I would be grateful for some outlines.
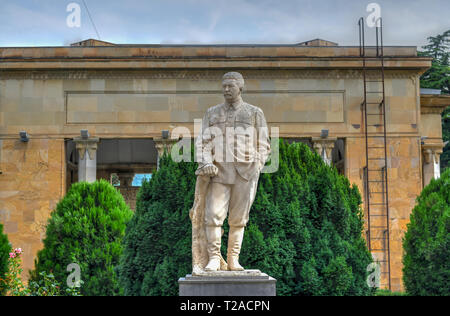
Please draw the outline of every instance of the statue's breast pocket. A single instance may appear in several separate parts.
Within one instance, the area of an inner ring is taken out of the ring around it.
[[[252,116],[244,112],[245,113],[240,113],[236,116],[234,124],[235,132],[235,133],[239,135],[245,135],[250,136],[251,132],[254,127],[254,121]]]
[[[211,133],[212,134],[216,137],[217,137],[224,134],[226,122],[226,117],[221,115],[213,115],[210,119],[209,125]]]
[[[256,131],[254,127],[254,122],[253,117],[246,113],[242,113],[236,116],[234,127],[234,132],[236,136],[236,148],[239,154],[247,158],[244,160],[248,160],[248,157],[253,155],[254,148],[257,135]]]

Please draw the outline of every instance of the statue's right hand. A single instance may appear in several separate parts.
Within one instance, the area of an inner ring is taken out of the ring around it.
[[[196,174],[200,176],[207,176],[211,177],[216,176],[218,172],[218,168],[213,164],[210,164],[206,165],[200,169],[197,170]]]

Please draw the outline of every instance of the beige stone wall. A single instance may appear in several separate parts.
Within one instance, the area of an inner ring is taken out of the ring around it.
[[[35,255],[42,247],[42,240],[45,236],[45,227],[49,215],[65,192],[64,140],[51,139],[39,139],[33,138],[27,144],[15,139],[9,139],[3,140],[1,159],[0,190],[0,220],[4,225],[4,229],[13,247],[19,247],[24,250],[23,263],[24,277],[28,277],[28,270],[33,268]]]
[[[80,129],[86,128],[97,137],[159,137],[162,129],[185,126],[193,130],[193,119],[201,118],[207,108],[222,101],[220,79],[224,71],[211,70],[207,72],[165,71],[128,72],[116,71],[107,73],[92,71],[81,72],[80,78],[72,78],[64,72],[33,74],[21,73],[10,78],[0,73],[0,137],[15,137],[20,130],[26,130],[30,135],[72,138],[79,135]],[[245,100],[262,108],[270,125],[279,127],[282,137],[295,137],[300,136],[317,137],[324,126],[330,130],[330,136],[343,137],[361,134],[362,116],[361,107],[363,86],[361,72],[346,70],[299,70],[269,71],[241,70],[246,79]],[[417,134],[420,114],[416,83],[418,74],[413,71],[387,71],[386,84],[388,132]]]
[[[215,90],[189,91],[132,91],[128,92],[116,91],[110,92],[106,91],[96,92],[89,91],[67,92],[66,103],[67,114],[66,119],[66,124],[107,124],[130,123],[189,123],[202,116],[209,107],[224,102],[220,89]],[[340,123],[344,122],[344,91],[338,91],[316,90],[310,91],[302,89],[292,90],[247,90],[245,94],[246,102],[259,105],[265,112],[269,113],[271,122],[298,123],[314,123],[333,122]],[[212,83],[210,89],[215,88]]]
[[[415,204],[415,200],[422,190],[420,139],[419,137],[409,137],[393,136],[388,139],[388,163],[389,213],[390,239],[391,285],[393,291],[399,291],[403,290],[402,277],[402,260],[403,254],[402,239],[407,227],[411,212]],[[365,142],[363,137],[358,138],[348,138],[346,142],[346,173],[351,182],[357,184],[364,199],[363,171],[361,168],[365,166]],[[378,225],[383,226],[386,222],[378,223],[373,221],[371,225]],[[387,280],[383,277],[382,284],[387,284]],[[373,196],[373,202],[382,202],[377,200]],[[386,221],[383,217],[379,221]],[[367,220],[365,224],[367,230]]]

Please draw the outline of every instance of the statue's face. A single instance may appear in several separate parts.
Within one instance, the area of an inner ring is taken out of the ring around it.
[[[231,79],[227,79],[222,82],[222,84],[223,92],[225,100],[229,102],[232,102],[237,100],[241,93],[240,89],[236,81],[236,80]]]

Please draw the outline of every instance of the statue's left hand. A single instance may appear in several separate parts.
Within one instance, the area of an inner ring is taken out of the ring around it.
[[[212,177],[217,175],[218,173],[218,168],[213,164],[207,164],[201,168],[196,170],[195,174],[198,176],[207,176]]]

